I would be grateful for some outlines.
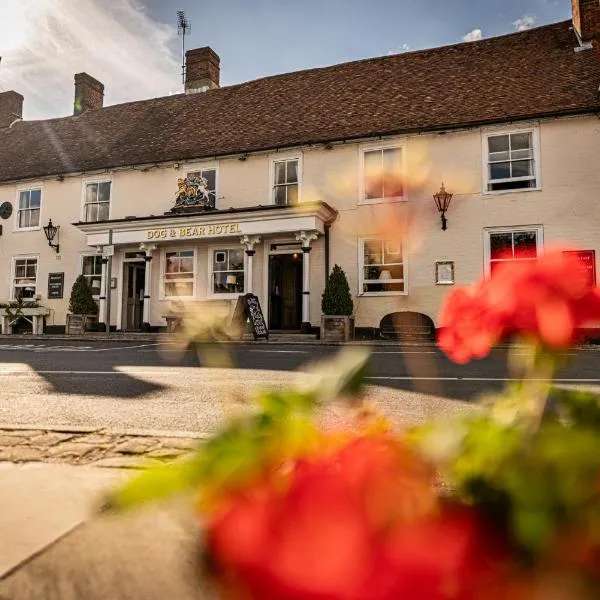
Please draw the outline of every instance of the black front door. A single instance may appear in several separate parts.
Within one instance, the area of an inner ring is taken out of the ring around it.
[[[291,254],[271,255],[269,262],[269,329],[295,331],[301,328],[302,295],[302,252]]]
[[[140,330],[142,327],[145,277],[145,263],[124,263],[127,265],[126,306],[126,330]]]

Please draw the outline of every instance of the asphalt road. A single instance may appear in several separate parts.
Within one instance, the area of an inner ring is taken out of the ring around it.
[[[43,341],[10,340],[0,340],[0,424],[70,425],[100,427],[122,430],[154,429],[164,431],[180,431],[209,432],[252,391],[265,386],[285,386],[299,376],[307,364],[339,351],[336,347],[317,345],[279,345],[273,344],[225,345],[233,366],[228,368],[216,368],[201,361],[196,353],[190,351],[182,357],[171,348],[151,343]],[[506,364],[506,349],[495,350],[488,359],[461,366],[451,363],[436,348],[411,346],[374,346],[369,376],[369,395],[390,418],[407,423],[419,422],[428,417],[444,415],[470,409],[482,394],[501,389],[510,379]],[[559,383],[600,389],[600,350],[582,349],[564,353],[570,365],[559,373]],[[207,358],[216,359],[212,351]]]

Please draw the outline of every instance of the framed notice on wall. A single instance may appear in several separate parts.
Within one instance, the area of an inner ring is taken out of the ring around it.
[[[48,273],[48,288],[47,299],[62,299],[64,295],[64,271],[59,273]]]
[[[435,262],[435,281],[436,285],[452,285],[455,283],[454,276],[454,261],[445,261],[441,262]]]
[[[564,253],[572,256],[578,259],[588,277],[588,281],[591,286],[596,286],[596,263],[595,250],[579,250],[577,251],[565,251]]]

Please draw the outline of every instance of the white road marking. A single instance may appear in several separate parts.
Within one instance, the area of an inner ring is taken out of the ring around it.
[[[309,354],[309,351],[303,350],[265,350],[249,349],[248,352],[261,353],[277,353],[298,354]]]
[[[522,381],[520,378],[504,378],[482,377],[422,377],[400,376],[383,376],[375,377],[365,377],[369,380],[392,380],[407,381],[411,380],[434,381],[498,381],[503,382]],[[559,383],[600,383],[600,379],[596,378],[587,378],[575,379],[559,378],[552,381]],[[547,379],[540,378],[538,379],[531,379],[528,381],[538,381],[540,382],[547,381]]]
[[[53,374],[64,375],[141,375],[164,376],[181,376],[181,371],[169,372],[162,372],[145,370],[135,371],[137,370],[117,371],[94,371],[72,370],[0,370],[0,376],[15,375]]]

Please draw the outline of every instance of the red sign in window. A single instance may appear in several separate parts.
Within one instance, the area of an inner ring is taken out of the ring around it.
[[[564,253],[576,257],[584,269],[588,276],[588,280],[591,286],[596,286],[596,267],[595,250],[582,250],[580,251],[567,251]]]

